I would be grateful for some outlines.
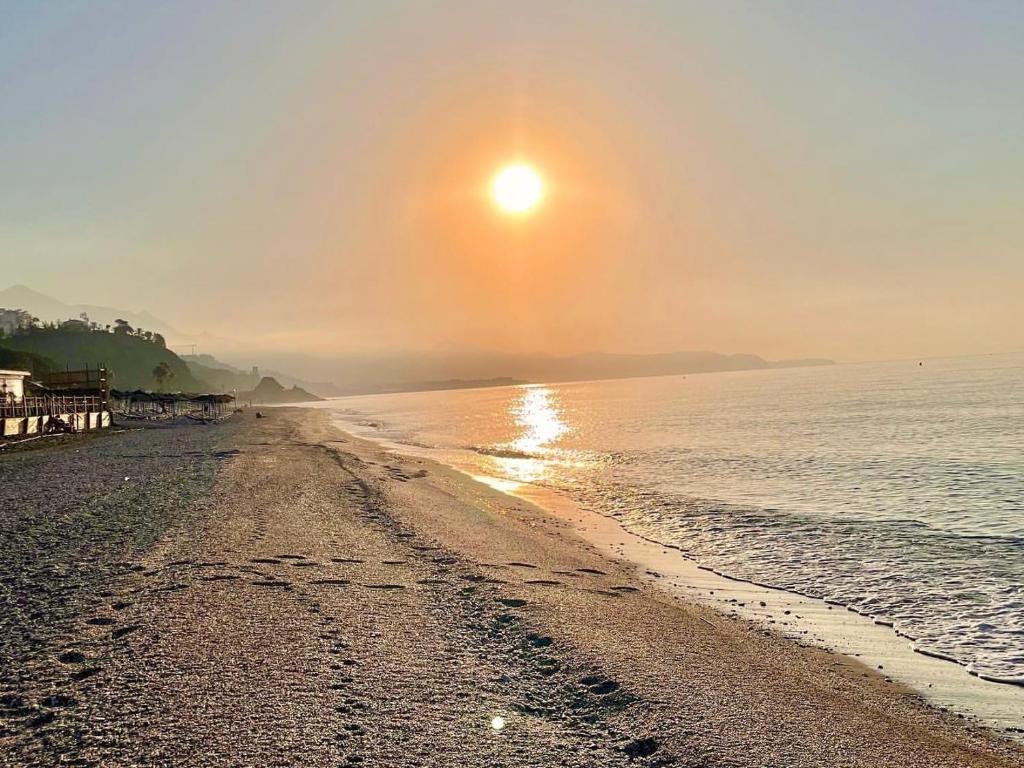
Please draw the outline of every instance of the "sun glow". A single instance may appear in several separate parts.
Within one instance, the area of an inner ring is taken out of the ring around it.
[[[499,171],[492,182],[492,193],[494,200],[501,210],[510,214],[523,214],[535,208],[544,196],[544,182],[535,169],[528,165],[519,163],[506,166]]]

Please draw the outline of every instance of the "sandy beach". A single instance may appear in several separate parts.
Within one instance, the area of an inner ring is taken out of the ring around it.
[[[260,421],[247,414],[220,425],[137,430],[0,455],[0,765],[389,766],[1023,766],[1024,750],[981,726],[926,706],[919,695],[848,657],[800,645],[739,617],[687,602],[643,578],[636,566],[578,537],[568,522],[425,459],[401,458],[335,429],[323,410],[275,409]]]

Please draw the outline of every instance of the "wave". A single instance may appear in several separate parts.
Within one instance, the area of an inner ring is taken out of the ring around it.
[[[478,446],[470,445],[466,449],[482,455],[490,456],[498,458],[517,459],[537,459],[542,458],[540,455],[516,449],[504,447],[500,447]]]

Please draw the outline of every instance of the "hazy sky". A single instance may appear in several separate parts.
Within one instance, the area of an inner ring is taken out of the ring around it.
[[[0,2],[0,286],[20,282],[60,299],[148,310],[181,329],[322,355],[353,351],[476,348],[521,352],[710,350],[853,360],[1021,349],[1024,318],[1024,2],[979,2],[736,2],[329,2]],[[514,220],[499,214],[483,192],[496,169],[517,157],[531,161],[546,178],[549,195],[536,213]]]

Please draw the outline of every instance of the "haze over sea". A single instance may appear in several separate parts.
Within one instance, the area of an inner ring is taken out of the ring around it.
[[[563,494],[580,506],[618,519],[627,529],[672,546],[721,573],[836,602],[892,625],[921,651],[954,659],[982,677],[1024,685],[1024,354],[911,361],[345,398],[328,402],[342,426],[361,435],[409,446],[515,494],[527,483]]]

